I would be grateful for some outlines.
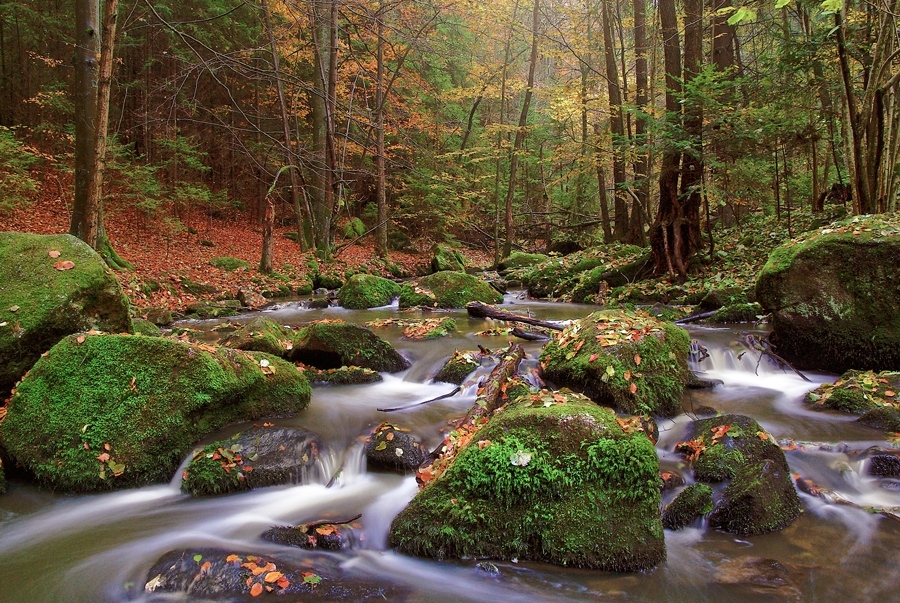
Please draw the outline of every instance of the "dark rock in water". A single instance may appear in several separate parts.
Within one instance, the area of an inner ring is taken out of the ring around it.
[[[457,350],[441,369],[433,380],[459,385],[463,383],[468,375],[472,373],[480,364],[480,355],[476,352],[462,352]]]
[[[879,485],[882,489],[894,491],[900,491],[900,481],[890,480],[881,482]]]
[[[333,601],[404,600],[403,594],[394,587],[385,585],[375,580],[346,575],[340,566],[341,560],[324,554],[306,553],[303,558],[280,558],[274,555],[260,555],[223,549],[201,548],[170,551],[160,558],[148,573],[143,590],[147,593],[181,593],[196,599],[203,598],[208,599],[249,602],[260,594],[290,596],[292,601],[301,596],[304,601]]]
[[[644,314],[624,311],[599,311],[570,325],[543,348],[540,358],[544,379],[583,393],[599,404],[610,406],[628,414],[672,417],[682,412],[681,398],[688,375],[687,362],[689,339],[685,331],[671,323],[659,321]]]
[[[718,385],[725,383],[721,380],[715,379],[705,379],[698,376],[691,370],[686,382],[685,387],[691,389],[711,389]]]
[[[685,484],[684,479],[679,473],[666,471],[660,473],[661,485],[661,490],[664,491],[672,490]]]
[[[382,376],[376,371],[370,369],[353,366],[345,366],[340,368],[323,370],[306,367],[302,368],[303,373],[312,384],[350,385],[379,382],[383,380]]]
[[[712,489],[704,484],[692,484],[679,494],[663,511],[662,520],[664,528],[674,530],[679,530],[691,524],[695,520],[713,509]]]
[[[900,432],[900,408],[892,406],[882,406],[869,411],[862,415],[857,421],[872,428],[881,429],[893,432]]]
[[[0,303],[0,341],[0,398],[5,398],[5,394],[44,353],[67,335],[92,329],[115,333],[132,332],[132,323],[129,313],[129,303],[115,275],[105,264],[103,258],[82,241],[70,235],[54,235],[50,236],[5,232],[0,234]]]
[[[805,577],[803,573],[791,566],[770,558],[751,557],[740,559],[729,559],[716,566],[716,572],[711,581],[717,584],[748,591],[751,596],[765,595],[778,597],[764,600],[791,601],[802,601],[800,586]]]
[[[688,452],[700,450],[693,467],[695,479],[705,482],[720,482],[732,478],[746,464],[769,459],[777,463],[779,467],[787,471],[788,467],[784,454],[777,442],[762,429],[756,421],[741,415],[722,415],[716,417],[694,421],[689,428],[686,442],[680,443],[677,448]]]
[[[726,487],[720,500],[710,517],[710,525],[738,535],[753,535],[762,534],[783,529],[798,517],[801,511],[801,504],[787,468],[774,460],[764,460],[747,464],[741,468]]]
[[[410,362],[404,358],[387,342],[368,329],[352,324],[341,322],[321,322],[312,324],[300,331],[294,339],[293,347],[288,356],[290,361],[299,362],[320,369],[335,369],[344,366],[357,366],[381,372],[397,372],[410,367]]]
[[[309,309],[323,309],[327,308],[331,306],[331,301],[326,298],[320,298],[314,299],[308,301],[306,305]]]
[[[288,329],[264,317],[259,316],[242,326],[234,332],[222,339],[221,345],[241,350],[263,352],[281,357],[287,356],[288,347],[292,347],[293,333]]]
[[[427,456],[427,452],[419,441],[407,432],[385,421],[377,427],[369,437],[366,444],[366,451],[367,467],[371,470],[379,470],[403,473],[414,473],[425,460]]]
[[[497,577],[501,576],[501,572],[499,568],[493,563],[489,562],[478,562],[474,567],[480,571],[492,577]]]
[[[692,410],[692,414],[698,417],[711,417],[715,416],[719,414],[718,410],[712,407],[703,405],[705,406],[700,406]]]
[[[875,454],[869,458],[868,474],[879,477],[900,477],[900,457],[892,454]]]
[[[659,463],[652,442],[642,433],[622,428],[611,410],[599,406],[580,394],[559,392],[549,405],[541,394],[516,396],[468,441],[448,467],[423,488],[392,523],[388,544],[403,553],[435,558],[481,557],[498,560],[508,559],[533,560],[570,566],[621,571],[639,571],[655,566],[665,559],[665,546],[660,514]]]
[[[12,459],[47,488],[60,492],[104,491],[169,481],[179,464],[201,438],[229,423],[259,419],[264,416],[286,416],[304,409],[310,401],[310,388],[306,379],[294,366],[274,356],[187,343],[160,337],[142,337],[85,333],[64,338],[36,363],[8,404],[6,418],[0,426],[0,439]]]
[[[307,549],[314,549],[338,551],[344,548],[349,548],[355,540],[351,523],[361,516],[352,519],[336,523],[319,522],[294,526],[274,526],[261,535],[262,539],[289,546]]]
[[[756,287],[758,300],[766,312],[771,312],[773,329],[770,339],[778,354],[800,369],[820,369],[840,374],[849,369],[900,370],[900,279],[895,278],[900,269],[900,238],[894,228],[886,230],[881,226],[886,216],[867,216],[850,220],[813,233],[800,243],[792,242],[774,250],[760,273]]]
[[[319,446],[316,435],[309,431],[297,429],[260,427],[253,428],[237,434],[230,439],[211,443],[196,453],[186,469],[182,483],[182,490],[193,495],[223,494],[268,486],[303,482],[305,474],[313,469],[319,454]]]

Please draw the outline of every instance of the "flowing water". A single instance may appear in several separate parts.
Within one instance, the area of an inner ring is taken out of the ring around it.
[[[493,325],[453,312],[460,331],[439,341],[408,341],[396,326],[376,331],[414,361],[411,369],[370,385],[314,388],[310,407],[294,418],[273,420],[280,427],[303,427],[317,433],[327,449],[318,472],[303,483],[214,498],[192,498],[179,492],[178,473],[170,484],[98,495],[56,496],[17,482],[0,500],[0,603],[139,601],[180,601],[184,598],[141,592],[151,566],[168,550],[209,546],[238,551],[284,552],[284,548],[258,539],[269,526],[362,516],[356,548],[334,555],[349,575],[378,580],[407,601],[445,603],[453,601],[666,601],[675,602],[822,601],[900,601],[897,583],[900,578],[900,522],[863,509],[900,507],[900,492],[891,481],[867,477],[862,452],[873,446],[889,446],[884,433],[857,425],[850,416],[812,410],[802,401],[806,392],[832,376],[810,375],[811,383],[735,347],[737,329],[690,327],[691,336],[708,349],[709,357],[693,365],[704,377],[724,382],[711,390],[688,390],[684,398],[685,415],[660,422],[659,456],[664,469],[678,469],[690,482],[690,473],[674,450],[695,410],[704,406],[754,417],[772,436],[802,444],[786,453],[791,469],[853,504],[836,504],[801,493],[804,512],[789,528],[777,533],[744,539],[701,526],[666,533],[667,561],[651,572],[624,574],[572,569],[533,563],[496,562],[500,574],[477,569],[475,560],[436,562],[401,556],[385,548],[390,522],[418,490],[414,478],[366,472],[362,444],[368,430],[386,419],[411,429],[430,446],[437,444],[448,421],[464,414],[475,398],[472,384],[457,396],[387,415],[376,408],[401,406],[445,394],[454,386],[429,381],[453,350],[503,346],[506,340],[473,335]],[[339,318],[358,323],[399,314],[395,306],[360,312],[334,308],[310,311],[293,302],[264,313],[280,323],[298,326],[313,319]],[[507,302],[549,321],[579,318],[596,308],[525,301],[507,295]],[[232,434],[243,426],[230,426],[203,442]],[[541,344],[527,343],[525,347],[533,363]],[[324,485],[339,467],[341,477],[329,488]],[[190,325],[209,330],[217,320]]]

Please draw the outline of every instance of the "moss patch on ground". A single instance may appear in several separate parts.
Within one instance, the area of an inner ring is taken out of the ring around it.
[[[610,410],[599,407],[582,395],[567,393],[548,403],[541,394],[520,396],[496,414],[459,453],[454,463],[424,488],[392,523],[388,544],[407,554],[437,558],[485,557],[495,559],[525,559],[565,565],[619,571],[651,569],[666,557],[661,520],[658,460],[652,443],[644,434],[624,431]]]
[[[52,490],[70,492],[100,491],[167,481],[197,440],[230,422],[297,413],[309,403],[310,389],[306,378],[293,366],[273,356],[151,337],[83,334],[66,337],[36,364],[10,401],[6,418],[0,427],[0,441],[17,464],[35,476],[40,484]]]
[[[484,303],[497,304],[503,302],[503,296],[487,283],[473,276],[461,272],[443,271],[422,278],[410,283],[404,283],[401,288],[399,304],[400,308],[408,308],[419,306],[442,308],[461,308],[471,301],[478,301]]]
[[[850,413],[861,414],[880,407],[900,407],[900,372],[885,371],[880,373],[852,370],[845,373],[833,383],[824,383],[807,395],[807,399],[819,408],[823,407]]]
[[[587,297],[598,292],[599,280],[595,278],[607,271],[636,260],[646,251],[642,248],[618,243],[583,250],[563,257],[554,258],[523,268],[511,272],[507,278],[518,280],[528,289],[530,295],[537,297],[564,298],[568,301],[576,301],[567,296],[577,289],[580,293],[578,301],[596,301]],[[593,285],[580,283],[582,275],[590,272]]]
[[[338,300],[343,307],[354,309],[364,309],[388,305],[395,296],[399,295],[400,286],[393,281],[377,276],[361,274],[351,276],[338,291]]]
[[[97,253],[81,241],[69,235],[39,235],[5,232],[0,234],[0,391],[11,389],[15,382],[50,348],[68,334],[91,329],[113,332],[132,332],[129,303],[116,277]]]
[[[681,395],[688,377],[687,360],[690,344],[687,333],[675,325],[659,321],[642,312],[600,311],[570,325],[545,346],[540,357],[544,377],[557,384],[583,392],[599,404],[608,405],[630,414],[646,414],[670,417],[681,413]]]
[[[216,257],[209,260],[210,265],[216,268],[230,272],[240,268],[249,268],[249,263],[239,258],[227,256]]]

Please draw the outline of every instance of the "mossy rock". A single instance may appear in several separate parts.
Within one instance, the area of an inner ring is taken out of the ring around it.
[[[756,321],[758,316],[762,315],[763,311],[761,307],[758,303],[738,303],[740,304],[729,305],[721,307],[710,317],[704,322],[726,324],[743,323]]]
[[[443,245],[434,245],[432,251],[431,268],[433,272],[446,271],[452,271],[465,272],[466,264],[465,258],[460,252],[451,249]]]
[[[900,403],[900,372],[885,371],[881,372],[851,370],[845,373],[833,383],[824,383],[807,395],[808,400],[815,403],[816,408],[828,408],[854,414],[862,414],[882,406],[894,406]]]
[[[185,291],[194,295],[199,296],[215,294],[219,293],[219,291],[215,286],[207,284],[194,282],[187,277],[183,277],[180,282]]]
[[[456,331],[457,327],[455,320],[448,316],[444,316],[439,318],[425,319],[409,324],[404,331],[404,337],[413,340],[419,340],[436,339],[447,336]]]
[[[168,308],[156,308],[152,307],[144,309],[143,317],[150,322],[161,327],[170,325],[174,320],[172,313]]]
[[[314,274],[312,281],[314,289],[324,288],[330,290],[336,290],[341,288],[345,282],[344,278],[340,273],[337,268],[329,266]]]
[[[712,490],[708,485],[695,483],[689,486],[678,495],[663,511],[662,520],[664,528],[674,530],[679,530],[691,524],[698,518],[713,510]]]
[[[293,366],[273,356],[181,342],[157,337],[82,334],[67,336],[38,361],[10,401],[5,421],[0,426],[0,440],[10,456],[42,485],[54,491],[73,492],[101,491],[168,481],[197,440],[228,423],[296,413],[308,405],[311,390],[304,376]]]
[[[495,304],[502,303],[504,297],[490,285],[474,276],[462,272],[442,271],[421,278],[413,282],[404,283],[401,287],[399,304],[400,308],[407,308],[421,306],[443,308],[461,308],[471,301],[479,301],[483,303]]]
[[[367,368],[363,368],[355,366],[345,366],[334,369],[318,369],[306,367],[302,369],[309,382],[315,384],[346,385],[354,385],[379,382],[383,380],[382,376],[376,371]]]
[[[314,285],[312,279],[306,275],[302,275],[297,278],[297,283],[295,289],[297,295],[310,295],[314,290]]]
[[[801,504],[787,467],[774,460],[766,459],[747,463],[737,472],[724,491],[722,497],[710,517],[710,525],[741,536],[764,534],[783,529],[797,518],[801,511]]]
[[[367,230],[365,225],[360,218],[354,217],[345,224],[342,231],[344,238],[351,239],[361,237]]]
[[[239,268],[249,268],[249,263],[239,258],[226,256],[209,259],[209,264],[214,267],[229,272],[233,271]]]
[[[693,465],[695,480],[712,483],[724,481],[733,478],[741,468],[748,464],[771,459],[787,472],[788,466],[783,452],[773,438],[767,434],[755,420],[741,415],[730,414],[694,421],[688,431],[687,445],[683,449],[702,450]]]
[[[289,360],[320,369],[337,369],[343,366],[356,366],[380,372],[398,372],[409,367],[410,363],[404,358],[387,342],[368,329],[352,324],[340,322],[320,322],[314,323],[303,329],[296,335],[292,349],[289,353]]]
[[[294,332],[262,316],[258,316],[221,340],[221,345],[239,350],[263,352],[276,356],[283,357],[287,355],[288,350],[293,344]]]
[[[414,473],[426,459],[428,453],[421,442],[409,433],[408,429],[401,428],[387,422],[382,422],[367,439],[365,448],[367,467],[370,471],[385,471],[403,474]]]
[[[353,309],[366,309],[388,305],[395,296],[399,295],[400,286],[393,281],[377,276],[365,274],[357,274],[350,277],[338,291],[338,300],[343,307]]]
[[[267,486],[308,482],[319,456],[319,443],[316,435],[306,430],[268,427],[258,427],[236,434],[228,439],[212,443],[196,451],[183,474],[181,490],[192,495],[215,495],[244,491]]]
[[[136,318],[132,320],[134,333],[146,336],[161,336],[163,331],[155,324],[147,320],[140,318]]]
[[[569,326],[544,347],[540,357],[544,378],[555,383],[584,393],[599,404],[611,406],[626,413],[670,417],[681,413],[681,396],[688,378],[687,359],[690,345],[687,333],[675,325],[658,321],[644,313],[611,310],[596,312]]]
[[[79,239],[69,235],[49,236],[7,232],[0,234],[0,324],[0,393],[10,390],[18,379],[50,348],[68,334],[93,329],[117,333],[133,331],[129,303],[116,277],[97,253]],[[62,270],[55,269],[54,265],[68,266],[59,262],[71,262],[75,266]],[[49,252],[59,252],[58,257],[50,257]]]
[[[641,433],[625,433],[610,409],[600,408],[581,394],[559,394],[564,402],[547,404],[540,396],[521,396],[496,414],[458,454],[454,462],[415,496],[409,506],[396,517],[390,528],[389,545],[406,554],[442,559],[475,557],[540,561],[562,565],[618,571],[638,571],[657,566],[666,556],[660,512],[659,464],[652,442]]]
[[[477,369],[480,365],[480,356],[478,352],[463,352],[456,350],[453,355],[443,366],[434,378],[434,380],[458,385],[462,384],[465,380],[467,376]]]
[[[862,415],[858,420],[861,424],[877,429],[882,429],[891,432],[900,432],[900,408],[893,406],[882,406],[869,411]]]
[[[204,319],[223,318],[240,314],[240,303],[236,300],[227,300],[214,302],[206,301],[189,304],[185,309],[188,318],[199,319]]]
[[[588,301],[588,297],[599,292],[599,282],[610,279],[617,282],[616,271],[647,255],[641,247],[616,243],[583,250],[561,258],[551,258],[543,262],[509,273],[508,278],[519,279],[533,297],[565,297],[569,295],[577,295],[580,301]],[[633,277],[637,269],[628,272]],[[619,286],[609,282],[610,287]],[[623,282],[630,282],[625,276]]]
[[[751,301],[743,288],[736,287],[721,287],[713,289],[707,292],[697,304],[697,313],[717,310],[726,306],[730,306],[738,304],[744,304]]]
[[[547,255],[541,254],[533,254],[515,251],[511,255],[499,263],[498,268],[501,271],[505,271],[527,267],[543,262],[549,259]]]
[[[897,216],[858,217],[814,232],[800,243],[789,243],[773,251],[757,279],[756,290],[758,300],[766,312],[771,312],[773,330],[770,340],[775,344],[777,353],[800,369],[820,369],[840,374],[849,369],[900,370],[900,265],[900,230]]]

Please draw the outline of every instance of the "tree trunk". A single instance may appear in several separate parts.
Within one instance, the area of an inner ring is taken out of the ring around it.
[[[273,235],[275,215],[275,209],[270,194],[265,197],[265,211],[263,223],[263,233],[261,257],[259,268],[260,273],[267,274],[271,274],[273,270]]]
[[[384,117],[384,24],[382,12],[383,6],[380,2],[375,15],[376,25],[377,44],[376,61],[376,93],[375,97],[376,111],[377,146],[376,167],[377,174],[376,183],[376,197],[377,215],[376,238],[376,252],[382,257],[387,257],[387,238],[388,224],[386,190],[385,155]]]
[[[633,0],[634,28],[636,95],[637,112],[635,126],[636,159],[634,165],[635,195],[637,197],[631,217],[631,235],[629,239],[641,246],[645,245],[644,225],[645,221],[644,208],[648,206],[649,166],[650,159],[647,143],[645,111],[647,103],[648,77],[646,56],[647,52],[645,9],[646,0]]]
[[[606,186],[604,164],[602,149],[599,140],[601,133],[601,129],[599,124],[594,124],[594,134],[598,141],[594,147],[596,171],[598,183],[598,198],[600,206],[602,231],[604,243],[609,244],[613,239],[608,204],[608,200],[606,194]]]
[[[627,239],[629,227],[628,220],[628,207],[625,195],[625,138],[621,91],[611,31],[611,18],[608,4],[610,0],[603,0],[602,7],[602,24],[604,41],[607,84],[610,112],[610,129],[612,137],[613,157],[614,215],[614,240],[623,241]]]
[[[487,318],[509,322],[517,322],[559,331],[563,330],[563,326],[554,322],[545,321],[525,316],[502,310],[492,305],[482,303],[474,300],[466,305],[466,309],[469,316],[475,318]]]
[[[701,190],[703,171],[703,155],[702,124],[703,118],[702,97],[698,92],[691,93],[690,86],[700,71],[702,55],[702,0],[685,0],[684,56],[683,79],[686,94],[683,103],[683,126],[687,144],[682,160],[681,188],[680,192],[683,221],[683,228],[675,233],[675,243],[682,253],[673,258],[679,273],[683,275],[687,272],[687,261],[693,253],[701,248],[700,209],[702,201]]]
[[[75,76],[75,194],[70,229],[70,233],[95,248],[97,244],[97,208],[91,205],[91,190],[92,180],[96,175],[96,143],[97,139],[96,122],[98,102],[98,76],[99,68],[97,60],[100,55],[99,0],[75,0],[75,49],[73,57]]]

